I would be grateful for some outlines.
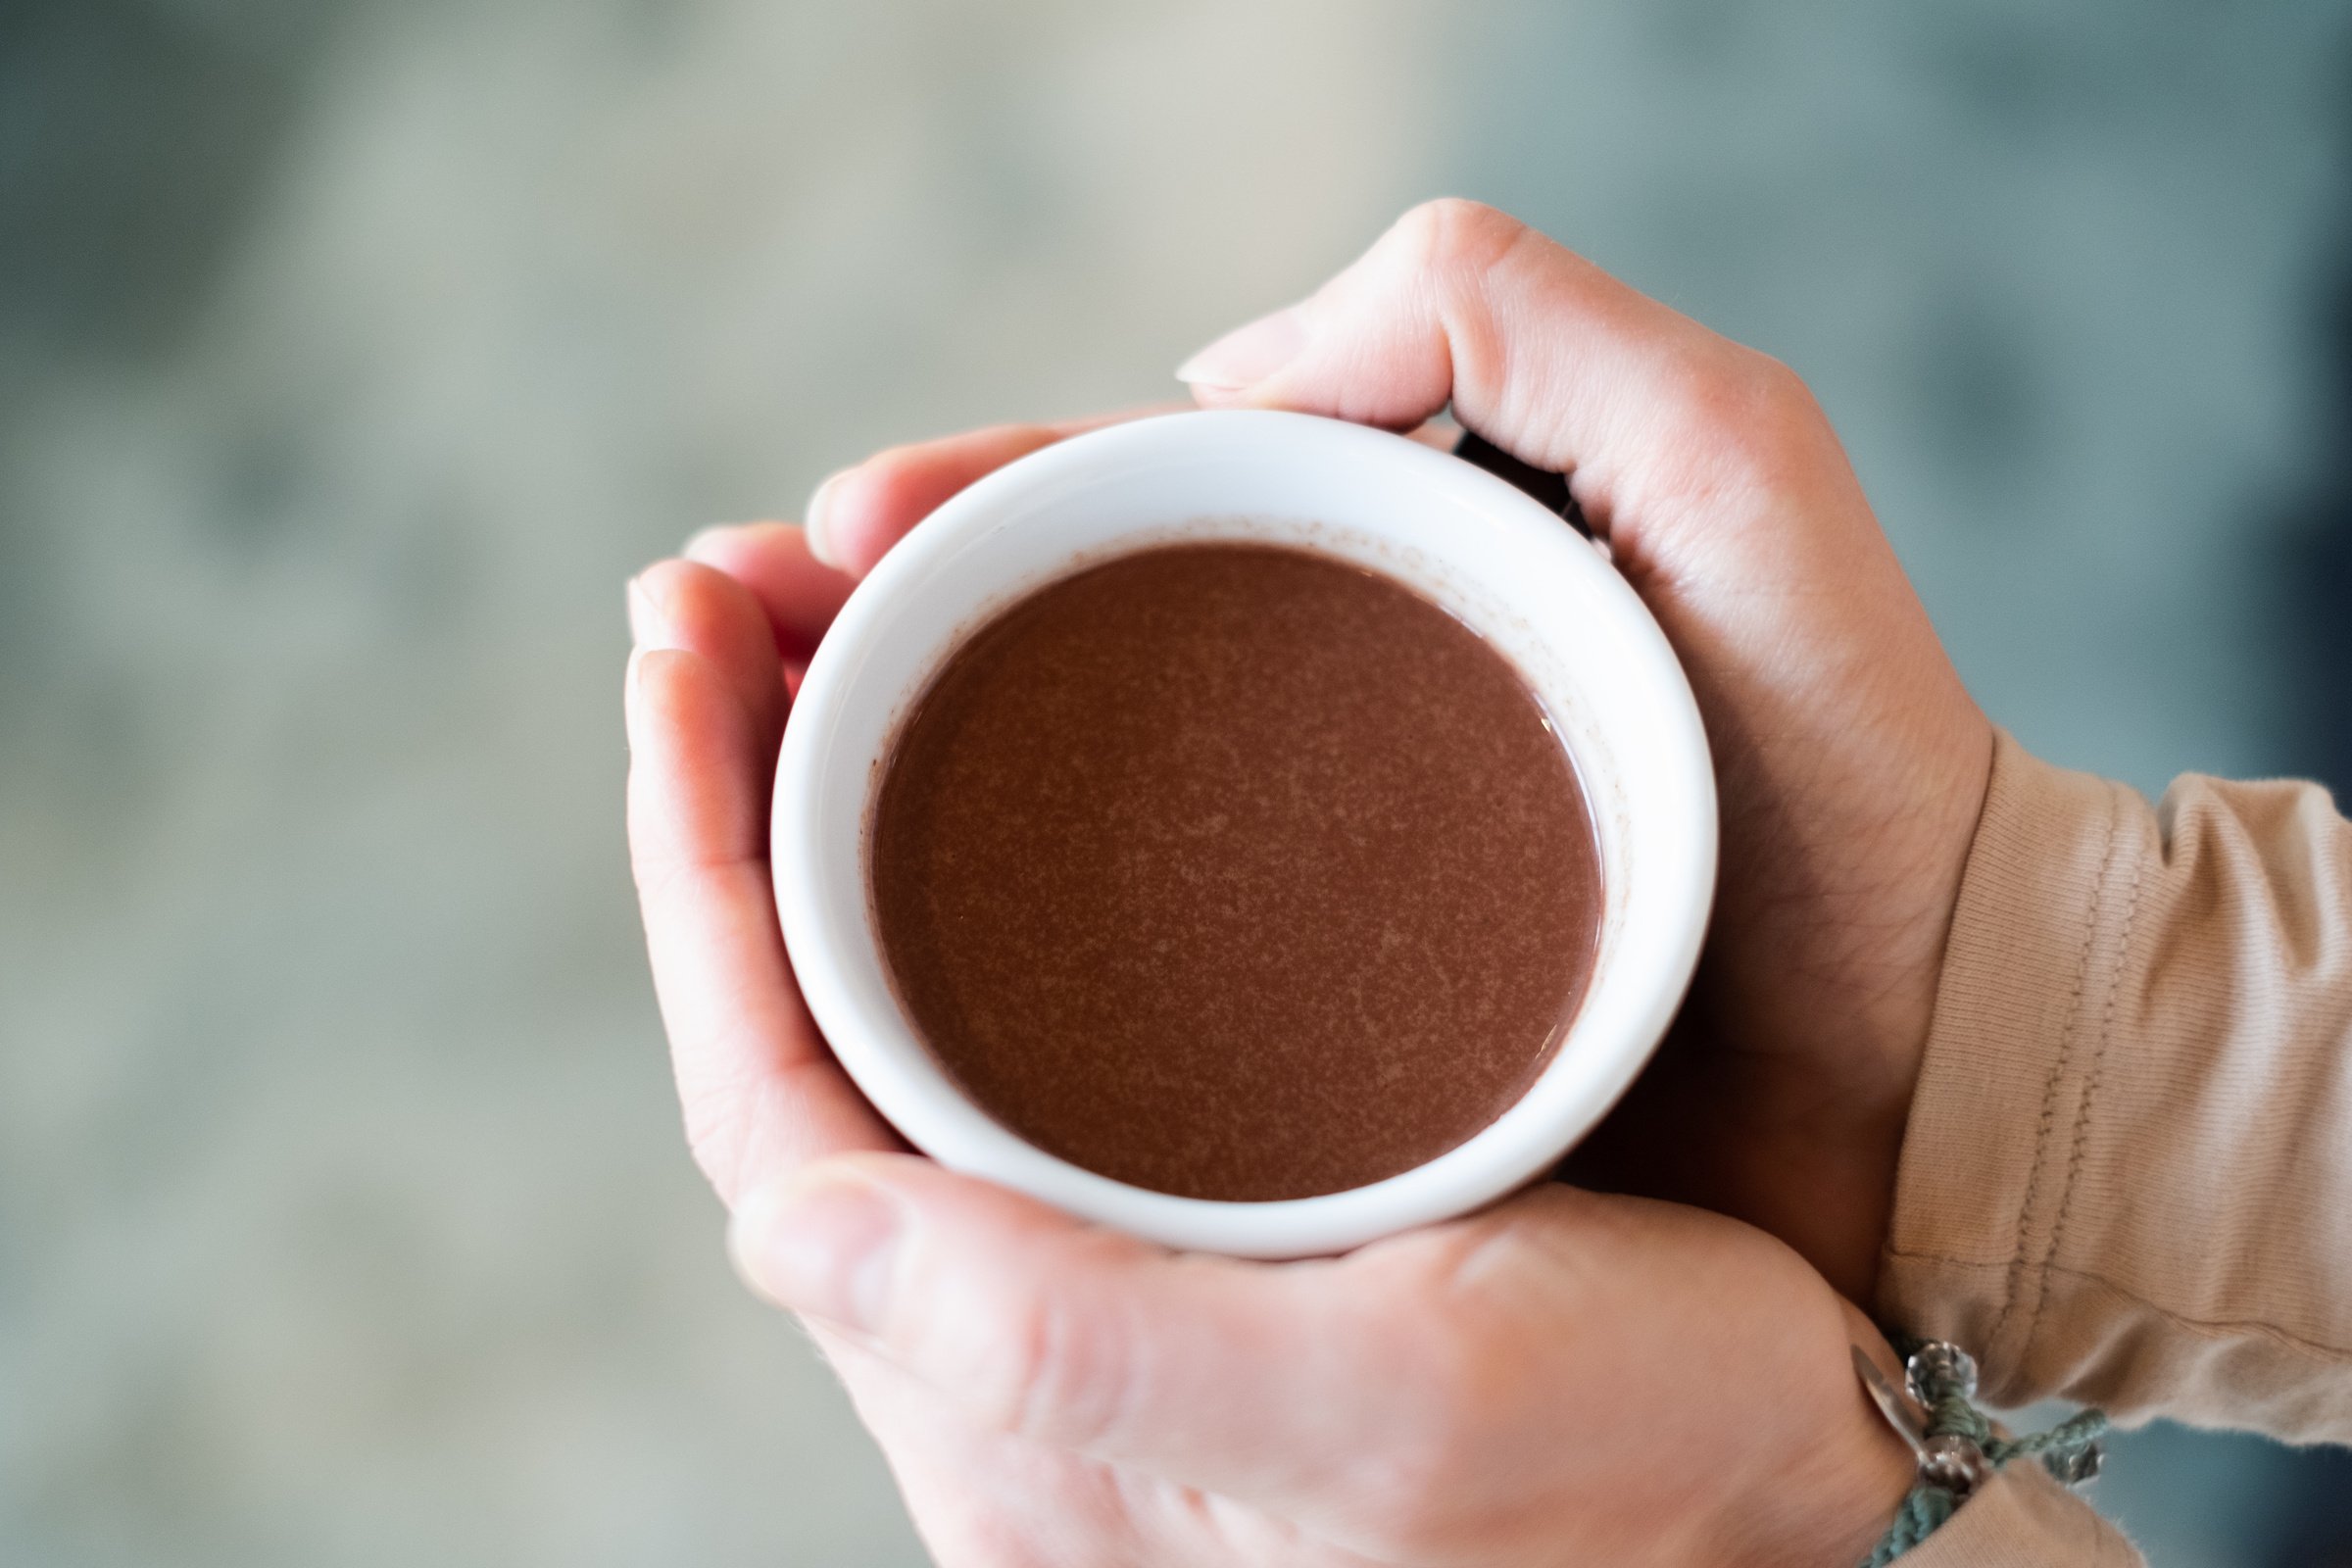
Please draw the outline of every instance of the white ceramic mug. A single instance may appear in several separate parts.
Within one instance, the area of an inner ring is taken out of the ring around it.
[[[1393,434],[1306,415],[1211,411],[1142,419],[1072,438],[1009,465],[949,501],[899,543],[849,599],[812,660],[782,744],[770,848],[784,938],[808,1006],[848,1074],[892,1125],[939,1162],[1172,1247],[1263,1257],[1318,1255],[1476,1208],[1544,1174],[1613,1105],[1654,1050],[1690,980],[1712,898],[1717,835],[1713,779],[1704,734],[1690,687],[1658,625],[1599,551],[1527,494],[1469,463]],[[1370,1185],[1320,1197],[1256,1202],[1205,1200],[1141,1189],[1075,1166],[1021,1140],[965,1098],[920,1042],[894,996],[872,921],[865,858],[870,803],[899,723],[962,638],[1012,601],[1083,564],[1152,544],[1220,539],[1288,544],[1370,566],[1416,589],[1479,632],[1522,672],[1564,738],[1588,793],[1598,840],[1604,906],[1594,972],[1580,1010],[1548,1064],[1515,1105],[1466,1142],[1422,1165]]]

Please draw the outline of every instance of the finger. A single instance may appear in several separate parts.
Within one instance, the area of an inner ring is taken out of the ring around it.
[[[1364,1367],[1394,1363],[1384,1348],[1368,1347],[1348,1293],[1319,1287],[1337,1263],[1267,1265],[1171,1252],[1073,1219],[1037,1202],[911,1158],[865,1156],[828,1162],[744,1201],[730,1239],[740,1269],[761,1294],[826,1324],[946,1396],[984,1427],[1249,1501],[1277,1505],[1333,1490],[1337,1457],[1355,1450],[1365,1430],[1394,1426],[1378,1408],[1405,1380],[1365,1380]]]
[[[771,629],[775,651],[787,662],[806,663],[855,585],[854,579],[818,562],[809,554],[804,529],[785,522],[755,522],[705,529],[686,544],[684,558],[721,571],[741,584],[761,609]]]
[[[723,1200],[828,1152],[896,1147],[896,1141],[833,1062],[794,986],[776,921],[766,852],[766,808],[774,750],[738,690],[706,653],[656,647],[632,654],[625,701],[631,751],[627,812],[631,854],[657,993],[668,1036],[690,1146]]]
[[[757,521],[713,526],[694,535],[682,552],[685,558],[724,572],[741,582],[766,612],[779,653],[789,667],[805,664],[856,584],[853,576],[815,560],[805,528],[785,521]],[[928,471],[917,486],[923,493],[952,495],[997,466],[1068,435],[1139,416],[1125,414],[1051,426],[1004,427],[1007,431],[1053,432],[1050,439],[1036,442],[987,430],[898,450],[870,461]],[[906,507],[892,507],[886,519],[865,518],[858,526],[879,538],[883,550],[921,518]],[[1413,431],[1413,439],[1441,450],[1451,450],[1461,434],[1451,423],[1433,422]]]
[[[647,567],[627,584],[627,604],[633,638],[639,647],[683,650],[697,655],[709,663],[726,685],[752,724],[755,747],[771,755],[781,736],[787,701],[766,617],[758,601],[731,575],[699,564],[668,559]]]
[[[901,537],[946,501],[995,469],[1067,437],[1112,424],[1170,412],[1188,405],[1163,405],[1045,423],[1004,424],[885,450],[827,478],[810,498],[805,517],[808,548],[817,560],[861,578]]]
[[[1243,328],[1199,354],[1178,371],[1206,406],[1288,407],[1401,429],[1450,405],[1458,421],[1527,463],[1572,475],[1576,496],[1595,527],[1606,528],[1628,573],[1693,565],[1692,529],[1703,524],[1716,542],[1739,533],[1773,502],[1777,473],[1837,447],[1807,393],[1786,368],[1648,299],[1513,219],[1473,203],[1443,200],[1409,212],[1359,260],[1305,302]],[[1868,515],[1856,488],[1831,520],[1844,526]]]

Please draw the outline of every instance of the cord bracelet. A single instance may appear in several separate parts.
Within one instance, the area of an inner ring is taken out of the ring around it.
[[[2104,1458],[2101,1437],[2110,1423],[2102,1411],[2086,1408],[2045,1432],[2016,1439],[2004,1437],[1972,1401],[1979,1382],[1974,1357],[1948,1341],[1912,1342],[1906,1360],[1907,1398],[1895,1390],[1861,1347],[1851,1348],[1856,1372],[1876,1408],[1916,1455],[1919,1477],[1887,1532],[1861,1568],[1884,1568],[1940,1527],[1964,1501],[2013,1459],[2034,1456],[2061,1485],[2079,1488],[2098,1476]]]

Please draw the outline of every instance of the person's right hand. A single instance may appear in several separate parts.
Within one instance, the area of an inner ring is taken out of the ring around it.
[[[1869,1302],[1891,1204],[1895,1168],[1958,887],[1989,774],[1993,730],[1960,683],[1821,409],[1789,369],[1648,300],[1515,220],[1476,204],[1445,200],[1416,209],[1313,298],[1221,339],[1179,371],[1204,406],[1290,408],[1408,430],[1449,406],[1461,424],[1537,467],[1566,472],[1585,514],[1666,631],[1696,690],[1719,774],[1724,851],[1716,914],[1694,992],[1666,1048],[1619,1111],[1580,1154],[1577,1173],[1745,1218],[1788,1241],[1849,1298]],[[962,486],[1061,432],[1017,427],[897,449],[829,480],[809,509],[810,544],[841,569],[861,575],[901,534]]]

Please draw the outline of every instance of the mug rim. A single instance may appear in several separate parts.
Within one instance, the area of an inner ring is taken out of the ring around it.
[[[846,602],[805,675],[778,759],[769,846],[779,917],[801,992],[840,1064],[887,1121],[939,1163],[1025,1192],[1072,1212],[1174,1247],[1270,1258],[1326,1253],[1481,1206],[1546,1173],[1620,1099],[1662,1038],[1693,972],[1713,894],[1717,829],[1712,767],[1694,698],[1661,629],[1602,554],[1517,487],[1452,455],[1369,426],[1277,411],[1206,411],[1152,416],[1076,435],[1005,466],[943,504],[897,544]],[[1450,1151],[1377,1183],[1310,1198],[1249,1201],[1186,1198],[1127,1184],[1061,1159],[1012,1134],[952,1083],[875,971],[888,974],[867,909],[866,856],[871,795],[904,715],[967,633],[1040,586],[1105,559],[1180,539],[1247,539],[1257,515],[1287,543],[1381,568],[1492,637],[1502,624],[1538,655],[1559,643],[1556,606],[1538,600],[1531,581],[1573,592],[1578,611],[1605,625],[1611,713],[1603,765],[1647,781],[1607,822],[1592,751],[1569,743],[1607,858],[1611,832],[1645,846],[1638,895],[1603,872],[1603,899],[1640,922],[1614,949],[1606,935],[1584,1000],[1543,1070],[1504,1113]],[[1050,569],[1013,570],[1021,522],[1033,528],[1111,487],[1176,475],[1212,493],[1230,470],[1231,504],[1108,532],[1098,548],[1059,558]],[[1248,499],[1310,481],[1374,475],[1446,516],[1446,526],[1392,520],[1357,540],[1354,517],[1301,518]],[[893,640],[927,639],[913,678],[883,673]],[[952,624],[894,624],[920,596],[953,612]],[[1449,605],[1431,585],[1439,577],[1469,598]],[[1607,1025],[1585,1026],[1608,985]],[[890,712],[877,723],[874,699],[886,693]],[[1409,542],[1417,528],[1440,560]]]

